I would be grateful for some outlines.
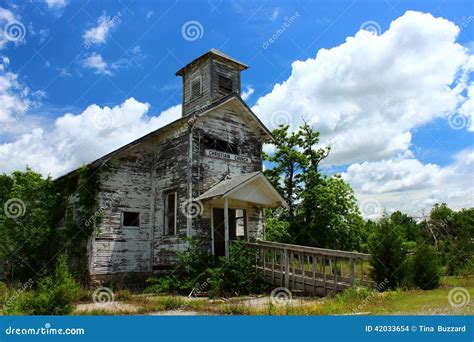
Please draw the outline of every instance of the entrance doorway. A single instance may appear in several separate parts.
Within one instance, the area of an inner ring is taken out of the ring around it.
[[[214,252],[214,256],[217,257],[225,256],[225,233],[224,212],[224,208],[213,208],[212,212],[213,218],[213,222]],[[247,226],[246,209],[228,209],[229,225],[229,240],[232,241],[240,239],[246,239],[247,235]]]

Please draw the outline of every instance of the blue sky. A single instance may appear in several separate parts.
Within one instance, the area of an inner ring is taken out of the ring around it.
[[[246,101],[270,128],[281,122],[297,127],[303,116],[321,130],[323,143],[335,144],[335,152],[327,167],[342,172],[354,188],[362,205],[366,202],[371,217],[374,203],[378,215],[382,209],[393,210],[406,195],[406,209],[421,210],[438,201],[445,201],[457,208],[472,206],[474,199],[466,190],[474,188],[472,171],[474,127],[472,123],[474,30],[474,3],[470,1],[228,1],[102,1],[38,0],[19,2],[1,0],[0,25],[4,28],[0,38],[1,74],[8,82],[3,85],[4,105],[0,104],[0,171],[7,172],[28,164],[44,174],[58,175],[144,134],[177,117],[181,100],[181,79],[173,74],[181,67],[210,48],[216,48],[248,64],[250,68],[242,74],[242,90],[247,93]],[[106,132],[87,126],[98,115],[105,115],[105,122],[112,120]],[[12,22],[20,24],[20,37],[6,36],[6,26]],[[129,119],[129,130],[117,123],[120,114]],[[95,131],[88,137],[84,132]]]

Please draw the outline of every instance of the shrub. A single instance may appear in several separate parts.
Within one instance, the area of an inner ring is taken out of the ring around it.
[[[145,281],[150,285],[145,288],[144,292],[147,293],[163,294],[164,293],[174,293],[178,291],[181,287],[181,282],[176,276],[169,276],[154,277],[150,277]]]
[[[19,312],[31,315],[65,315],[71,313],[74,308],[74,303],[78,296],[79,287],[69,272],[67,264],[67,255],[62,255],[58,260],[53,276],[45,276],[39,280],[36,291],[27,292],[24,296],[20,296],[11,310],[15,313]]]
[[[395,288],[402,284],[406,271],[406,253],[404,246],[403,236],[398,226],[391,223],[388,218],[382,218],[378,224],[374,232],[369,239],[369,251],[372,256],[371,263],[373,269],[371,275],[374,281],[378,284],[388,281],[388,288]]]
[[[146,293],[157,293],[155,294],[170,293],[172,294],[189,292],[199,283],[205,283],[208,276],[208,268],[213,265],[213,256],[208,253],[204,246],[208,241],[196,238],[188,239],[189,243],[188,248],[183,252],[178,252],[177,256],[179,260],[179,264],[174,270],[172,275],[167,275],[151,277],[146,280],[149,285],[145,290]]]
[[[439,285],[441,274],[440,276],[441,270],[438,258],[434,250],[434,248],[428,245],[422,243],[417,245],[416,253],[413,259],[411,270],[411,277],[414,284],[418,287],[424,290],[434,289]]]
[[[220,257],[220,268],[209,271],[209,281],[211,288],[211,295],[233,294],[245,294],[260,291],[262,288],[262,282],[255,269],[256,251],[247,247],[244,241],[234,241],[230,249],[230,254],[228,258],[224,257]]]

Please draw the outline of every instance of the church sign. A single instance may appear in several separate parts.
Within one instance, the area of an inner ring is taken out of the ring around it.
[[[242,162],[247,163],[251,163],[251,159],[248,157],[229,153],[220,151],[207,149],[206,151],[205,149],[205,155],[210,157],[228,160]]]

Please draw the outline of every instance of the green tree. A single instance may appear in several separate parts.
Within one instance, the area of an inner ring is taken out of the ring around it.
[[[282,219],[277,215],[273,209],[271,209],[266,211],[265,230],[265,239],[271,241],[279,242],[284,243],[291,243],[290,229],[290,225],[288,220]]]
[[[394,211],[390,216],[390,221],[394,224],[399,226],[404,236],[407,241],[416,241],[420,236],[419,228],[414,218],[406,214],[399,211]]]
[[[315,131],[305,122],[297,132],[288,133],[289,126],[282,126],[274,131],[276,150],[274,154],[265,156],[272,166],[266,171],[266,175],[287,201],[290,207],[287,214],[279,212],[271,211],[267,217],[271,223],[271,232],[278,231],[278,236],[270,234],[270,238],[279,238],[285,224],[281,221],[287,221],[290,242],[298,244],[329,248],[348,249],[359,249],[361,241],[358,231],[363,228],[364,224],[359,212],[353,190],[342,179],[339,175],[328,176],[323,174],[320,169],[321,163],[330,153],[330,147],[319,147],[319,132]]]
[[[388,281],[388,288],[396,288],[401,285],[406,273],[406,252],[404,248],[404,244],[403,235],[398,226],[391,223],[388,217],[383,217],[377,225],[375,231],[369,238],[369,251],[372,256],[371,260],[371,264],[373,268],[371,276],[377,284]]]
[[[453,275],[474,274],[474,245],[473,241],[474,237],[474,208],[469,209],[464,209],[453,214],[452,221],[453,226],[452,233],[443,244],[443,252],[445,255],[448,275]]]
[[[54,185],[50,177],[45,179],[40,175],[27,168],[25,172],[15,171],[11,176],[5,175],[0,176],[0,198],[2,202],[0,206],[0,260],[9,279],[24,281],[35,276],[45,268],[51,270],[54,264],[54,258],[58,244],[58,237],[55,230],[55,218],[53,214],[58,204],[59,197],[54,190]]]
[[[281,126],[273,131],[274,143],[276,149],[275,153],[268,155],[264,153],[264,158],[274,165],[272,168],[266,170],[265,173],[273,185],[281,194],[289,206],[288,215],[290,219],[294,219],[295,213],[295,203],[302,189],[301,180],[300,166],[304,159],[303,154],[297,149],[301,144],[301,139],[299,133],[288,133],[289,125],[285,126]]]
[[[417,246],[415,255],[413,259],[411,273],[412,280],[415,285],[420,288],[424,290],[434,289],[434,288],[438,287],[441,275],[441,271],[439,261],[437,256],[433,247],[422,242],[417,245]]]

